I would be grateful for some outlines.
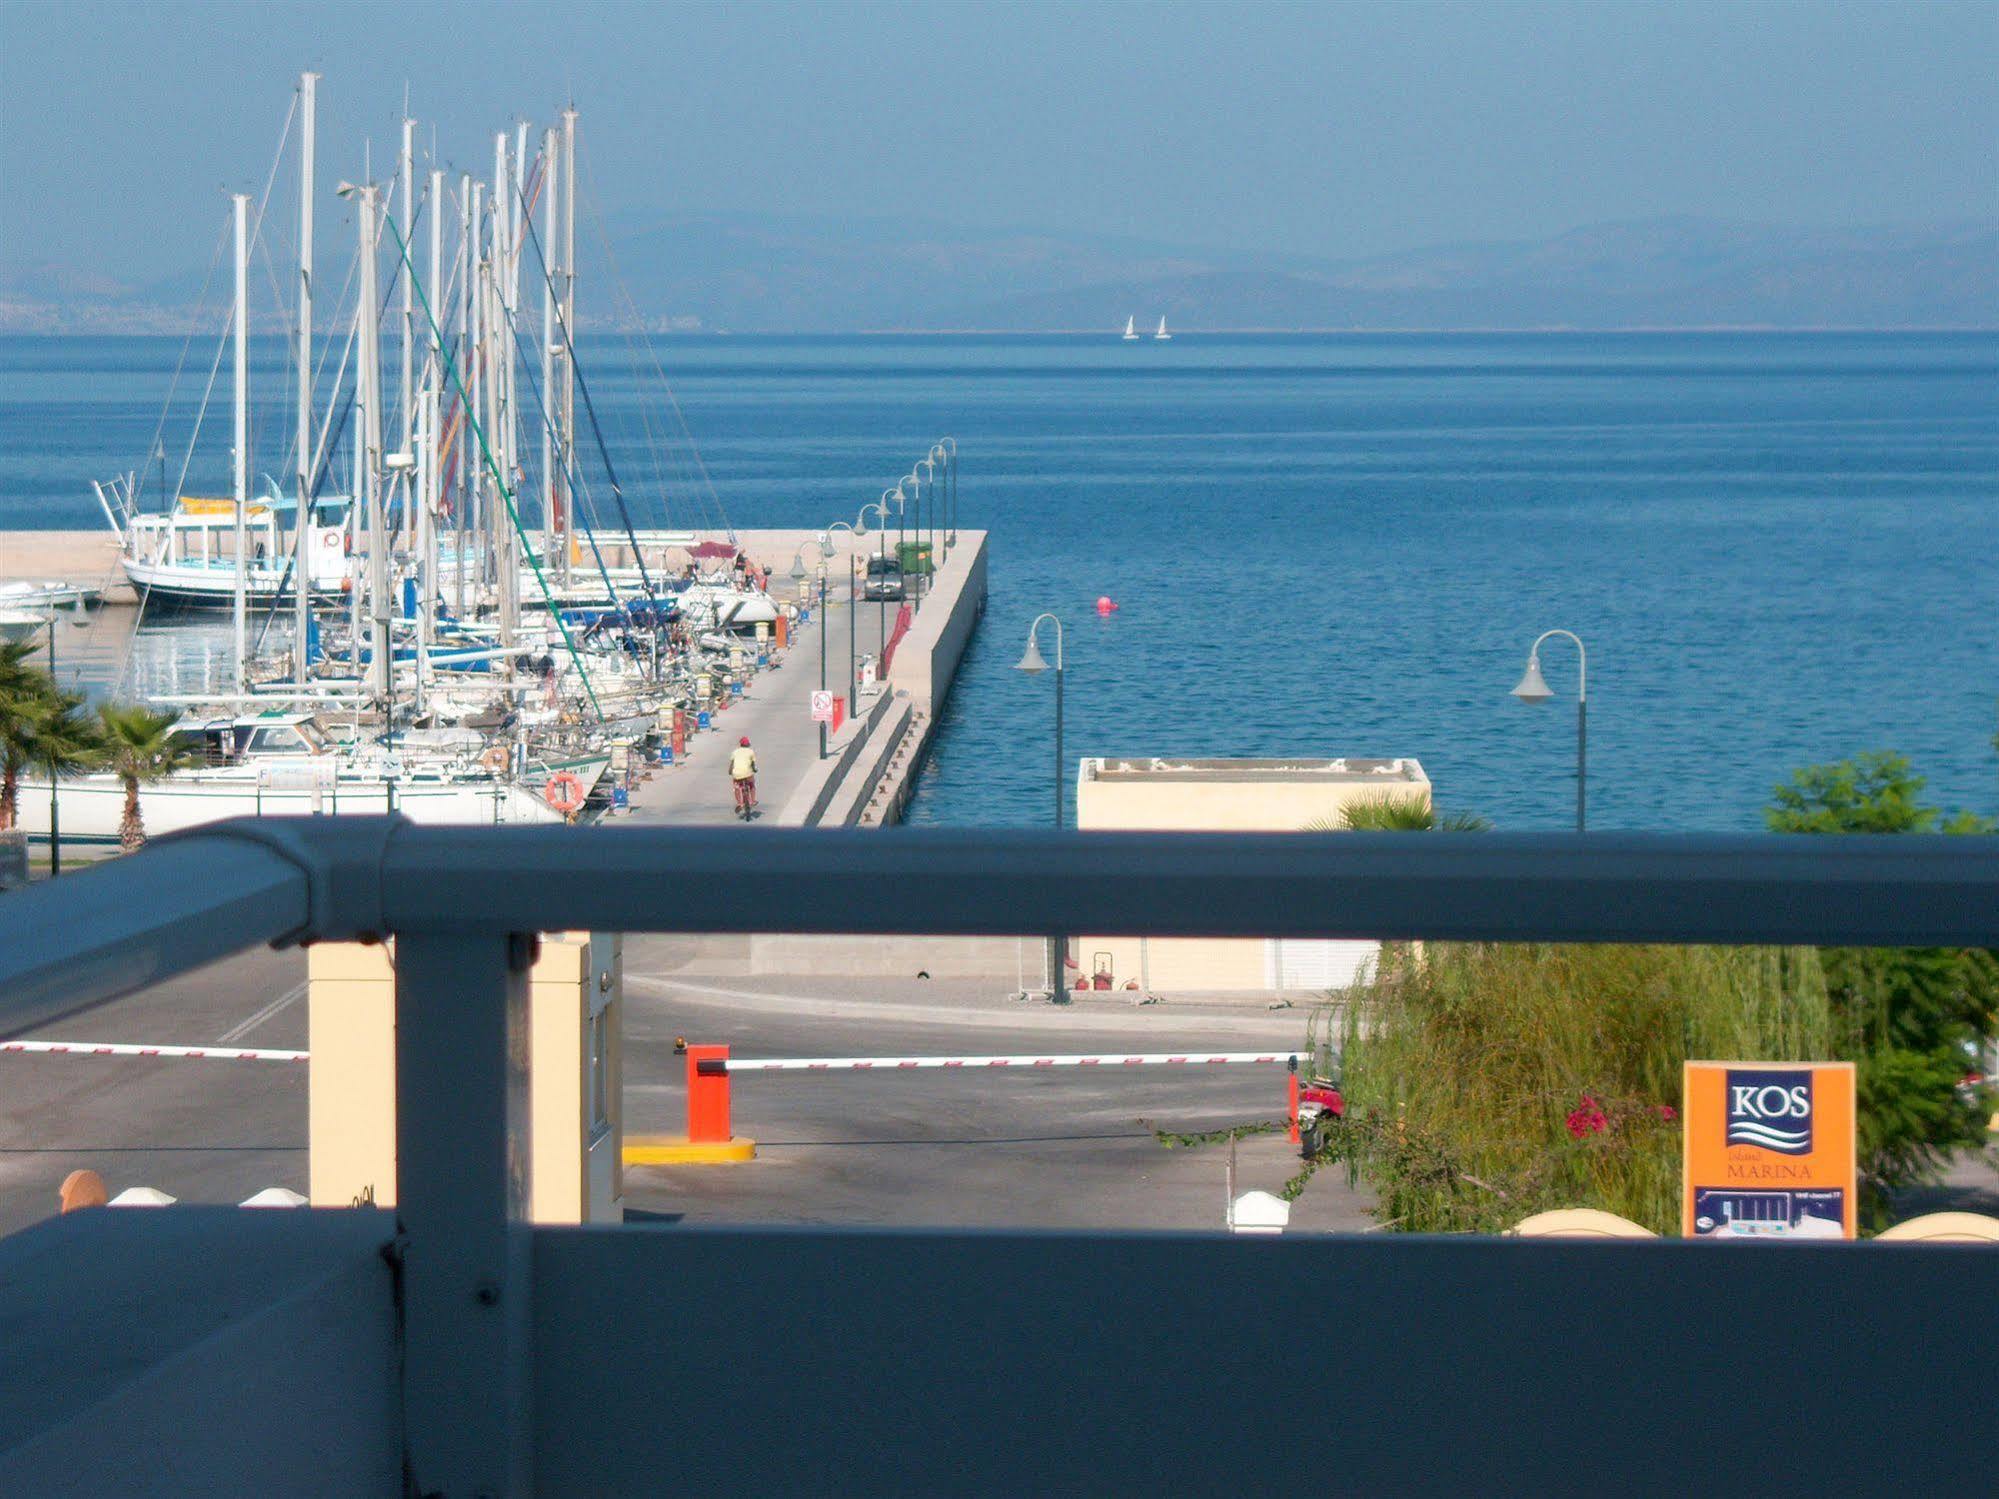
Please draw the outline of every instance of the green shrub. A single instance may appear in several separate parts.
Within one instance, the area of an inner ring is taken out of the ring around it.
[[[1829,1055],[1832,1028],[1820,960],[1811,949],[1669,947],[1648,945],[1432,944],[1419,951],[1388,947],[1377,983],[1351,992],[1342,1023],[1341,1070],[1351,1115],[1332,1149],[1380,1193],[1382,1219],[1409,1232],[1502,1231],[1532,1213],[1564,1205],[1602,1208],[1664,1233],[1676,1233],[1680,1219],[1682,1062],[1690,1058],[1818,1059]]]

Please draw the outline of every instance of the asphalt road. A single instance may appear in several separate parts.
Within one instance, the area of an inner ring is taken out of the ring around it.
[[[1219,1227],[1225,1198],[1226,1148],[1166,1149],[1152,1129],[1191,1132],[1280,1117],[1285,1090],[1280,1066],[1034,1072],[764,1075],[736,1081],[737,1129],[760,1140],[758,1161],[725,1167],[631,1169],[626,1199],[634,1214],[705,1221],[1154,1228]],[[1006,1001],[984,985],[863,980],[771,980],[679,973],[669,940],[637,937],[627,946],[627,1129],[667,1133],[684,1127],[684,1059],[673,1054],[674,1037],[729,1042],[741,1056],[1290,1048],[1302,1037],[1303,1012],[1130,1006],[1112,997],[1061,1007]],[[61,1180],[79,1166],[97,1169],[112,1190],[151,1185],[185,1201],[234,1203],[267,1186],[307,1189],[307,1063],[0,1054],[0,1234],[53,1214]],[[258,950],[115,1002],[84,1008],[27,1033],[40,1039],[304,1048],[308,1040],[302,955]],[[1365,1200],[1325,1171],[1310,1186],[1293,1219],[1299,1227],[1365,1227]],[[1242,1142],[1237,1190],[1278,1187],[1298,1163],[1275,1136]]]

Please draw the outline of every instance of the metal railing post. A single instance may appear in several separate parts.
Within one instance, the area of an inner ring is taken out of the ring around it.
[[[531,1488],[528,1357],[530,1284],[525,1226],[529,1189],[527,978],[536,939],[520,934],[421,929],[401,934],[396,944],[397,1196],[403,1325],[404,1453],[413,1492],[458,1495],[526,1494]]]

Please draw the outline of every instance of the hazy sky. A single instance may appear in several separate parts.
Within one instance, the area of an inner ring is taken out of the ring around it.
[[[488,170],[493,130],[521,115],[544,122],[572,92],[604,209],[880,215],[1348,256],[1454,239],[1532,237],[1599,220],[1683,213],[1822,226],[1999,215],[1999,0],[1811,3],[1462,0],[1458,3],[1163,4],[541,3],[162,3],[0,0],[0,259],[63,262],[133,280],[206,263],[230,188],[261,186],[301,67],[321,71],[321,180],[358,175],[366,135],[382,176],[404,90],[446,159]]]

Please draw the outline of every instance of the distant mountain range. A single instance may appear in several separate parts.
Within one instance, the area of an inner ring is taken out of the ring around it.
[[[1898,228],[1809,231],[1683,217],[1602,224],[1535,241],[1457,244],[1339,262],[1272,251],[1221,251],[1098,236],[983,231],[912,221],[700,215],[612,220],[612,245],[581,268],[581,323],[642,323],[655,329],[754,332],[1104,330],[1165,315],[1176,330],[1771,328],[1986,328],[1999,326],[1999,224],[1984,222]],[[0,332],[180,332],[192,322],[201,278],[190,273],[137,284],[52,267],[0,267]]]

